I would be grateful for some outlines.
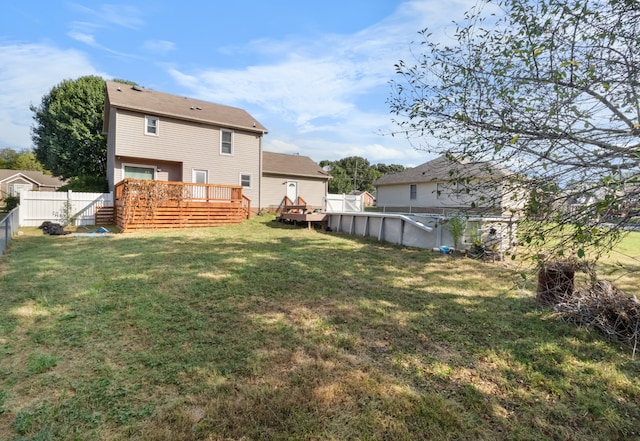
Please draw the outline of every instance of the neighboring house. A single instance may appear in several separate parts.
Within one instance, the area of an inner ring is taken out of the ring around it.
[[[588,207],[590,207],[594,217],[604,216],[606,218],[637,216],[640,214],[640,187],[632,185],[623,185],[622,188],[607,188],[603,186],[597,188],[577,185],[567,188],[559,192],[559,197],[555,200],[555,205],[557,209],[571,213],[577,213]],[[606,201],[610,198],[621,202],[616,209],[611,209],[605,213],[596,214],[595,212],[599,201]]]
[[[357,196],[362,196],[363,201],[363,205],[366,207],[370,207],[375,205],[375,199],[373,195],[366,191],[353,191],[349,194]]]
[[[269,152],[264,151],[263,155],[262,178],[262,208],[269,209],[274,209],[280,206],[286,195],[292,202],[297,203],[297,198],[301,197],[307,204],[317,208],[323,208],[325,198],[327,194],[330,175],[321,167],[308,157],[304,156]]]
[[[524,197],[513,198],[513,195],[522,193],[519,189],[511,187],[505,179],[511,172],[503,168],[482,163],[464,161],[452,162],[445,157],[440,157],[402,172],[383,176],[375,182],[376,190],[376,204],[378,208],[388,212],[426,212],[438,214],[446,214],[458,212],[503,215],[515,212],[524,207]]]
[[[239,185],[243,187],[243,195],[252,200],[252,207],[260,208],[262,138],[268,130],[243,109],[216,104],[115,82],[106,82],[106,91],[103,132],[107,135],[107,177],[110,190],[114,189],[115,184],[126,178],[210,184]]]
[[[66,183],[58,178],[57,178],[39,171],[18,170],[0,169],[0,199],[4,199],[7,196],[17,196],[19,192],[24,190],[37,191],[55,191]]]

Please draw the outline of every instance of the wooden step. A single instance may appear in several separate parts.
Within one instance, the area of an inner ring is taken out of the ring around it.
[[[95,218],[94,223],[96,226],[105,225],[115,225],[115,207],[111,206],[100,206],[95,208]]]

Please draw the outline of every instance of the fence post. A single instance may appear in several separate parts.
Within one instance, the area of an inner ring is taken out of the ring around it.
[[[4,240],[5,248],[8,246],[11,235],[10,231],[13,229],[11,225],[12,217],[9,213],[7,221],[7,225],[5,225],[5,242]],[[4,253],[4,248],[3,251]]]
[[[70,188],[67,192],[67,200],[65,206],[63,207],[63,211],[67,211],[64,215],[68,220],[72,220],[73,226],[76,226],[77,219],[75,217],[73,203],[73,192]]]

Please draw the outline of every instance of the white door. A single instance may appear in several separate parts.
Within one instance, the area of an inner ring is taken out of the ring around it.
[[[208,170],[202,170],[192,169],[192,182],[195,184],[208,184]],[[199,186],[195,185],[197,186],[192,186],[192,197],[195,199],[206,199],[207,195],[207,188],[204,186]]]
[[[297,204],[298,193],[297,186],[298,185],[297,181],[287,181],[286,186],[287,184],[287,191],[286,196],[287,196],[289,200],[291,200],[293,204]]]

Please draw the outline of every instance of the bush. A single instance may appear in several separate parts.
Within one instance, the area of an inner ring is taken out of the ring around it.
[[[80,192],[93,192],[104,193],[108,192],[108,182],[106,178],[93,176],[81,176],[73,178],[66,184],[58,189],[58,191],[66,191],[70,190]]]
[[[5,204],[4,211],[8,212],[12,210],[18,206],[20,201],[19,196],[7,196],[4,200]]]

